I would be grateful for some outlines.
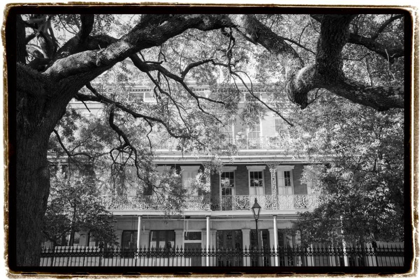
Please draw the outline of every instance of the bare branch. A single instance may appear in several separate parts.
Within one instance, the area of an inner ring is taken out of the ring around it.
[[[404,56],[405,51],[404,51],[403,47],[391,47],[391,48],[384,45],[375,41],[374,39],[365,37],[351,33],[348,42],[354,44],[361,45],[374,52],[386,59],[392,64],[395,60],[397,58]]]
[[[204,60],[192,63],[188,65],[187,66],[181,73],[181,78],[184,79],[185,77],[192,68],[197,67],[212,61],[212,59],[206,59]]]
[[[55,134],[58,141],[60,145],[65,152],[69,158],[70,159],[76,162],[78,162],[74,160],[75,155],[76,156],[81,155],[88,157],[90,159],[92,159],[92,156],[90,154],[83,152],[74,153],[70,153],[63,143],[59,134],[57,131],[57,130],[54,129],[53,132]]]
[[[162,124],[170,135],[175,138],[188,138],[188,136],[184,134],[177,134],[173,132],[171,127],[164,121],[161,119],[153,117],[138,113],[130,109],[118,102],[112,100],[98,93],[96,89],[94,89],[89,82],[86,86],[95,96],[84,95],[80,93],[79,93],[75,96],[80,100],[91,101],[95,101],[107,104],[113,104],[118,108],[133,116],[135,118],[143,118],[143,119]]]
[[[311,53],[315,55],[316,55],[316,53],[309,49],[297,42],[291,39],[287,38],[282,38],[286,41],[288,41],[298,46]]]

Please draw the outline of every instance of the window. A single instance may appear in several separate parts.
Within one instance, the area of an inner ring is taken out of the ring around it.
[[[277,171],[277,180],[278,194],[281,195],[291,195],[294,193],[293,180],[293,170],[294,166],[278,166],[276,167]]]
[[[263,172],[261,171],[251,171],[250,174],[250,186],[253,187],[263,187]]]
[[[125,230],[127,231],[123,231],[122,236],[121,247],[122,245],[122,250],[133,250],[137,248],[137,230]]]
[[[150,233],[150,248],[158,248],[171,249],[175,248],[175,231],[171,230],[152,230]]]
[[[181,166],[181,170],[182,184],[183,188],[187,189],[191,189],[192,193],[192,195],[197,195],[197,191],[196,189],[192,189],[193,185],[197,180],[198,170],[199,170],[199,166]]]
[[[226,143],[233,144],[234,142],[234,136],[233,138],[234,132],[234,124],[233,122],[229,122],[228,124],[222,127],[221,126],[220,132],[224,135],[225,139],[224,137]]]
[[[153,96],[151,91],[148,90],[144,92],[144,101],[148,102],[153,101],[154,101],[154,96]]]
[[[249,172],[249,194],[252,195],[263,195],[265,194],[264,185],[264,177],[263,170],[267,167],[265,166],[247,166],[247,168]]]
[[[261,147],[261,120],[257,120],[259,121],[255,124],[248,127],[248,148],[252,148],[257,149]]]
[[[287,186],[291,186],[291,172],[289,171],[284,171],[284,185]]]
[[[191,242],[192,241],[201,241],[202,236],[201,232],[185,232],[184,236],[184,240],[187,241]]]
[[[275,125],[275,132],[277,132],[280,136],[287,128],[285,126],[285,121],[279,118],[275,118],[277,119],[274,119]]]
[[[234,185],[234,172],[223,172],[221,175],[221,181],[222,191],[222,195],[233,195]]]
[[[251,171],[249,172],[250,184],[250,195],[264,195],[264,191],[263,172],[261,171]]]
[[[97,247],[99,245],[97,241],[95,239],[94,233],[93,231],[89,231],[88,236],[87,245],[90,247]]]

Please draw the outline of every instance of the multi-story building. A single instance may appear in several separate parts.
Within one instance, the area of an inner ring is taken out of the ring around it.
[[[163,173],[172,169],[180,178],[183,188],[190,189],[193,183],[201,178],[200,174],[208,174],[206,182],[209,190],[206,194],[191,190],[180,210],[168,214],[168,207],[154,194],[139,194],[134,190],[128,190],[127,196],[121,199],[104,194],[104,201],[116,220],[115,228],[119,250],[135,250],[141,248],[162,248],[169,250],[174,248],[216,250],[224,249],[242,251],[256,248],[258,243],[259,248],[291,248],[300,244],[301,234],[292,230],[293,221],[297,219],[299,213],[312,210],[318,205],[320,197],[312,188],[311,182],[303,183],[301,179],[305,166],[312,164],[309,159],[290,154],[279,133],[284,128],[283,121],[274,114],[267,114],[258,120],[256,125],[249,127],[242,124],[239,120],[232,122],[224,132],[228,140],[237,147],[237,153],[233,155],[219,155],[218,160],[221,165],[217,172],[209,173],[208,165],[215,157],[208,155],[185,154],[177,149],[175,141],[167,141],[154,146],[155,157],[154,162],[158,171]],[[78,232],[74,245],[83,246],[96,246],[94,238],[89,232]],[[146,87],[135,87],[131,93],[145,102],[151,101],[151,89]],[[218,265],[243,265],[244,258],[218,259]],[[258,235],[252,208],[256,201],[261,207],[258,223]],[[205,258],[195,257],[190,259],[189,265],[209,265]],[[209,88],[196,86],[194,90],[209,94]],[[98,104],[87,104],[92,108],[91,112],[95,113],[95,109],[102,109]],[[85,105],[74,103],[73,108],[84,110]],[[264,262],[273,262],[278,260],[268,257]],[[264,93],[255,92],[264,100]],[[244,97],[241,103],[247,102],[244,88]]]
[[[247,127],[238,120],[231,123],[225,131],[229,142],[237,146],[238,152],[233,156],[218,156],[222,166],[220,171],[209,176],[210,193],[203,195],[197,194],[187,197],[185,205],[178,214],[168,215],[163,206],[153,195],[144,195],[140,198],[133,192],[129,193],[127,198],[118,203],[116,199],[108,197],[109,209],[114,215],[117,221],[116,226],[117,239],[123,249],[142,247],[225,248],[233,248],[238,249],[255,247],[257,242],[256,225],[251,208],[256,200],[261,207],[261,212],[258,223],[259,229],[259,244],[263,247],[292,246],[299,243],[300,235],[289,231],[299,212],[311,210],[317,205],[318,196],[312,192],[311,185],[301,183],[301,177],[304,167],[309,164],[308,159],[298,158],[286,152],[285,145],[278,136],[279,130],[283,128],[283,121],[272,113],[262,118],[252,127]],[[168,141],[155,147],[155,163],[159,171],[174,169],[182,179],[182,186],[188,189],[199,173],[206,173],[206,164],[212,160],[212,156],[201,156],[184,154],[175,149],[175,141]],[[143,86],[132,89],[132,94],[137,92],[137,98],[147,101],[151,96],[151,89]],[[79,245],[93,244],[87,233],[81,233]],[[209,92],[208,87],[195,86],[194,91]],[[73,108],[83,109],[85,105],[74,103]],[[264,98],[263,93],[255,92]],[[245,89],[243,103],[246,97]]]

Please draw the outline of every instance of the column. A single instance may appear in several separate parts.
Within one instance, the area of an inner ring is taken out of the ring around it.
[[[277,221],[277,217],[275,214],[273,217],[273,226],[274,246],[275,257],[274,262],[276,267],[279,266],[278,253],[277,255],[278,245],[278,236]]]
[[[141,216],[138,216],[137,234],[137,250],[139,251],[141,247]]]
[[[273,205],[273,210],[278,210],[278,200],[277,191],[276,172],[275,165],[273,164],[269,164],[268,166],[270,171],[271,179],[271,190]]]
[[[209,254],[210,242],[210,217],[208,216],[206,216],[206,254],[207,252],[206,261],[206,266],[210,266],[210,258],[208,254]]]
[[[222,171],[220,171],[222,170],[218,171],[219,177],[219,210],[222,210],[222,192],[221,177]]]
[[[242,229],[243,243],[243,250],[244,252],[246,248],[249,253],[250,247],[250,229]],[[246,266],[250,266],[251,264],[251,258],[246,256],[244,256],[243,259],[243,265]]]
[[[271,177],[271,193],[274,197],[277,196],[276,179],[276,170],[275,165],[270,165],[272,164],[268,165],[270,171]]]
[[[217,230],[213,229],[211,229],[210,232],[211,236],[210,241],[211,246],[210,249],[211,251],[215,250],[217,245],[216,242],[216,238]],[[217,263],[217,261],[215,257],[214,257],[210,259],[210,264],[211,266],[215,266]]]

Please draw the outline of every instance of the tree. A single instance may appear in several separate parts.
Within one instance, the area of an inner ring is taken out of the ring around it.
[[[403,65],[404,47],[401,41],[405,19],[402,14],[392,15],[339,15],[331,14],[310,16],[213,14],[149,14],[132,17],[133,21],[121,24],[117,16],[106,16],[87,14],[77,15],[31,14],[19,15],[16,7],[10,7],[6,34],[16,34],[16,48],[11,49],[8,41],[9,66],[17,61],[15,86],[16,106],[16,142],[14,148],[16,152],[16,265],[21,266],[36,266],[39,262],[42,221],[46,208],[50,189],[47,158],[48,141],[51,134],[66,110],[68,102],[73,98],[83,101],[96,101],[109,105],[108,123],[121,140],[117,150],[131,155],[135,164],[142,162],[128,136],[118,126],[118,119],[125,115],[132,120],[136,119],[143,128],[163,127],[170,136],[183,140],[199,142],[205,135],[205,127],[195,128],[195,119],[206,120],[208,126],[221,121],[215,111],[224,116],[235,110],[239,101],[240,91],[217,91],[210,97],[194,92],[185,81],[190,77],[213,84],[217,79],[217,71],[222,72],[227,81],[248,82],[244,69],[248,68],[254,53],[262,53],[262,47],[269,53],[275,63],[282,64],[282,73],[276,73],[275,77],[281,89],[272,93],[273,100],[283,93],[302,108],[308,107],[314,90],[321,88],[352,101],[379,110],[404,107],[404,90],[397,73]],[[150,79],[155,89],[154,93],[157,104],[153,113],[138,104],[133,108],[114,97],[99,92],[89,83],[127,59],[131,59],[133,66]],[[388,65],[389,73],[394,74],[391,84],[369,84],[352,76],[352,69],[347,68],[344,59],[345,53],[353,58],[367,51],[382,64]],[[309,38],[310,49],[285,34],[297,34],[295,25],[290,24],[294,18],[301,21],[302,32],[311,29],[305,36]],[[71,38],[55,36],[55,32],[64,27],[75,32]],[[281,113],[257,97],[249,87],[249,94],[266,108]],[[186,99],[193,100],[195,105],[185,112],[181,102]],[[111,27],[116,29],[117,39],[105,33]],[[186,46],[191,46],[194,41],[197,47],[189,47],[187,52],[179,51]],[[172,88],[177,86],[181,89],[176,93],[172,92]],[[89,95],[80,91],[86,85]]]
[[[327,243],[336,242],[340,244],[343,238],[348,242],[360,244],[369,241],[404,241],[404,214],[406,210],[404,199],[404,120],[402,110],[395,109],[384,112],[378,112],[348,103],[338,103],[334,99],[323,97],[318,102],[317,110],[311,114],[311,119],[299,118],[299,135],[310,135],[299,142],[299,149],[308,151],[312,154],[315,161],[324,162],[328,158],[328,164],[315,165],[307,168],[303,181],[312,182],[314,190],[322,197],[322,204],[312,212],[302,213],[293,227],[301,231],[303,243],[323,242]]]
[[[95,185],[95,181],[90,174],[86,175],[73,175],[67,174],[59,170],[55,174],[52,179],[50,196],[44,220],[43,231],[45,238],[51,241],[54,246],[61,244],[61,240],[70,235],[69,245],[73,245],[75,233],[83,230],[91,233],[97,242],[110,244],[114,244],[116,240],[113,227],[113,218],[111,213],[105,209],[100,196],[100,192]],[[91,169],[90,165],[84,168]]]

